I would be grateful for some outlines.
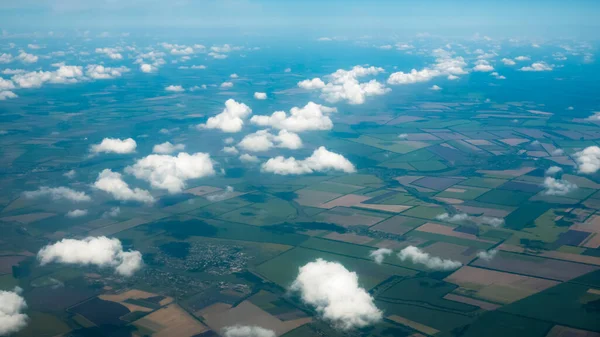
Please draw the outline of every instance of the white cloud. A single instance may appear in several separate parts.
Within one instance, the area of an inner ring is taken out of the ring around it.
[[[95,153],[109,153],[126,154],[135,152],[137,144],[132,138],[128,138],[123,140],[116,138],[104,138],[100,144],[95,144],[90,147],[90,152]]]
[[[593,121],[600,121],[600,112],[594,112],[591,116],[587,117],[586,120]],[[2,89],[1,86],[1,80],[0,83],[0,90]],[[572,110],[571,108],[570,110]]]
[[[291,286],[291,290],[299,293],[303,302],[315,307],[316,311],[325,319],[332,322],[336,327],[345,330],[364,327],[380,321],[383,313],[375,306],[373,299],[367,291],[359,286],[357,273],[348,271],[342,264],[318,259],[316,261],[308,263],[299,269],[299,274]]]
[[[474,71],[479,72],[489,72],[494,71],[494,67],[489,64],[490,63],[485,60],[481,60],[477,61],[476,65],[473,69]]]
[[[138,160],[134,165],[126,167],[126,172],[132,174],[139,179],[147,180],[153,187],[167,190],[171,193],[181,192],[184,188],[187,180],[200,178],[216,174],[209,154],[205,153],[199,153],[189,154],[181,151],[177,156],[161,155],[153,154]]]
[[[123,66],[121,67],[105,67],[101,65],[88,65],[86,68],[86,75],[93,79],[113,79],[119,77],[121,77],[123,73],[131,71],[128,68]]]
[[[230,75],[230,78],[235,79],[239,78],[239,76],[235,73],[234,73]]]
[[[109,169],[104,169],[98,176],[94,184],[94,187],[110,194],[117,200],[124,201],[135,201],[147,203],[154,203],[154,198],[148,191],[138,188],[132,190],[126,182],[122,180],[122,176],[119,172],[114,172]]]
[[[22,74],[27,72],[26,70],[22,69],[4,69],[2,72],[2,74],[9,75]]]
[[[193,65],[189,68],[192,69],[198,70],[202,69],[206,69],[206,66],[202,65]]]
[[[95,52],[99,54],[104,54],[113,60],[119,60],[123,59],[123,56],[118,52],[120,51],[116,48],[97,48],[96,47]]]
[[[231,186],[227,186],[226,189],[219,193],[213,194],[206,196],[207,199],[212,202],[215,202],[224,200],[230,197],[234,192],[234,188]]]
[[[566,180],[553,178],[554,177],[547,177],[544,179],[543,186],[545,189],[543,193],[546,195],[565,195],[578,188],[577,185]]]
[[[72,169],[72,170],[69,171],[63,174],[63,176],[68,177],[66,178],[73,179],[75,177],[76,173],[76,171]]]
[[[61,66],[56,71],[35,71],[22,74],[16,74],[11,79],[21,88],[40,88],[45,82],[64,84],[72,84],[84,79],[83,72],[83,68],[80,66]]]
[[[38,61],[38,56],[21,51],[19,55],[18,54],[17,59],[24,63],[34,63]]]
[[[437,270],[454,270],[460,268],[463,264],[461,262],[432,256],[430,254],[423,251],[417,247],[413,246],[409,246],[399,251],[398,257],[403,261],[408,260],[416,264],[421,264],[425,266],[430,269]]]
[[[392,250],[387,248],[380,248],[376,250],[375,250],[370,253],[370,257],[378,264],[381,264],[385,258],[387,256],[392,254]]]
[[[514,60],[506,58],[504,58],[500,61],[502,61],[504,65],[508,66],[512,66],[516,64],[516,62]]]
[[[160,144],[154,145],[152,153],[165,154],[170,154],[177,151],[182,151],[186,148],[184,144],[173,144],[167,141],[167,142]]]
[[[222,54],[221,54],[214,52],[210,52],[206,55],[210,56],[215,59],[225,59],[229,56]]]
[[[553,156],[560,156],[564,155],[564,150],[562,149],[556,149],[551,152],[552,157]]]
[[[290,114],[288,115],[283,111],[276,111],[271,116],[257,115],[252,117],[250,121],[254,124],[262,126],[267,126],[279,129],[284,129],[295,132],[300,132],[312,130],[329,130],[333,128],[333,124],[330,118],[327,114],[338,111],[337,109],[328,107],[311,102],[302,108],[294,107],[290,110]]]
[[[494,78],[502,80],[506,79],[506,77],[502,75],[501,75],[497,72],[493,72],[491,73],[490,74],[490,75],[496,77]]]
[[[298,135],[292,132],[285,130],[280,130],[277,135],[270,134],[268,130],[260,130],[256,132],[245,136],[238,145],[241,148],[247,151],[256,152],[260,152],[267,151],[275,147],[293,149],[297,149],[302,147],[302,141]]]
[[[66,216],[70,218],[74,218],[86,216],[88,214],[88,210],[84,209],[76,209],[68,212],[67,212]]]
[[[240,155],[239,160],[245,163],[258,163],[260,160],[256,156],[245,153],[245,154]]]
[[[447,213],[444,213],[440,214],[435,217],[437,220],[451,222],[461,222],[470,220],[470,216],[468,214],[464,213],[460,213],[452,215],[452,216]]]
[[[309,79],[298,82],[299,87],[307,90],[320,89],[324,88],[327,85],[319,78],[314,78],[309,80]]]
[[[546,63],[542,61],[543,62],[536,62],[534,63],[530,66],[523,67],[518,70],[522,71],[531,72],[552,71],[553,70],[553,66],[549,65]]]
[[[225,107],[221,113],[208,119],[206,124],[200,124],[199,128],[218,129],[224,132],[233,133],[241,131],[242,127],[244,124],[244,119],[252,113],[252,110],[245,103],[239,103],[232,99],[228,99],[225,103]]]
[[[503,225],[504,225],[504,219],[500,218],[484,216],[481,217],[480,217],[476,220],[479,224],[488,225],[494,227],[499,227]]]
[[[140,69],[142,72],[147,73],[153,72],[155,68],[152,65],[148,64],[141,64]]]
[[[257,326],[248,326],[234,325],[236,326],[231,326],[223,328],[222,335],[225,337],[275,337],[277,336],[274,331]]]
[[[284,68],[284,73],[289,73],[293,70],[290,68],[286,68],[285,70]]]
[[[0,91],[0,101],[1,101],[9,99],[17,98],[19,96],[14,93],[15,92],[9,91]]]
[[[235,146],[231,146],[227,147],[227,146],[221,150],[227,154],[233,155],[237,155],[239,152]]]
[[[194,49],[191,47],[187,46],[183,46],[180,48],[173,48],[170,50],[170,54],[175,55],[189,55],[194,54]]]
[[[580,173],[584,173],[588,174],[597,172],[600,168],[600,147],[596,146],[589,146],[583,150],[576,153],[574,156],[578,165],[578,169]]]
[[[242,49],[242,47],[235,46],[227,44],[225,44],[220,46],[216,45],[211,47],[211,51],[218,53],[228,53],[233,51],[237,51]]]
[[[51,187],[42,186],[37,190],[24,192],[24,196],[27,198],[50,197],[54,200],[59,200],[64,199],[76,202],[90,201],[91,199],[85,192],[81,192],[65,187],[49,188]]]
[[[436,49],[433,53],[436,58],[436,63],[431,67],[427,67],[421,70],[412,69],[409,73],[400,72],[392,73],[387,80],[387,84],[396,85],[411,84],[425,82],[439,76],[448,76],[449,80],[458,79],[458,75],[463,75],[468,73],[464,68],[467,64],[462,57],[452,57],[451,53],[442,49]]]
[[[372,80],[367,82],[359,82],[358,78],[377,75],[383,72],[383,68],[355,66],[350,70],[339,69],[335,72],[327,76],[329,81],[326,84],[318,78],[302,81],[298,83],[299,87],[310,90],[321,90],[321,97],[332,104],[341,101],[346,101],[350,104],[364,104],[366,97],[370,96],[383,95],[391,90],[384,85],[376,80]]]
[[[22,312],[27,308],[26,300],[20,295],[23,289],[16,287],[11,291],[0,290],[0,335],[10,335],[19,331],[27,325],[28,321],[28,316]]]
[[[183,92],[186,90],[180,85],[170,85],[166,87],[165,90],[171,92]]]
[[[498,251],[497,249],[493,249],[491,250],[485,251],[481,251],[477,253],[477,257],[484,260],[488,262],[490,261],[497,255]]]
[[[121,211],[120,208],[121,207],[112,207],[111,209],[105,212],[104,212],[102,216],[105,218],[110,217],[115,217],[119,215]]]
[[[434,86],[430,87],[430,90],[437,91],[439,91],[443,89],[437,85],[432,85]]]
[[[515,60],[518,61],[529,61],[530,59],[530,57],[526,56],[519,56],[515,57]]]
[[[263,100],[267,99],[267,94],[263,92],[255,92],[254,94],[254,98],[258,100]]]
[[[563,168],[556,166],[551,166],[545,171],[545,175],[555,175],[563,170],[561,169]]]
[[[2,79],[4,78],[0,77],[0,91],[14,89],[15,87],[14,83],[10,80]]]
[[[37,256],[42,266],[53,262],[65,264],[86,265],[94,265],[100,267],[109,267],[114,268],[116,273],[125,276],[131,276],[142,267],[142,254],[137,251],[124,251],[121,243],[117,238],[110,239],[101,235],[101,237],[88,237],[81,240],[71,239],[64,239],[53,244],[45,246],[39,251]]]
[[[232,88],[233,87],[233,83],[231,82],[223,82],[220,86],[221,90],[222,89]]]
[[[311,156],[302,160],[298,160],[293,157],[285,158],[282,156],[272,158],[262,165],[262,171],[282,175],[289,175],[306,174],[316,172],[323,172],[331,170],[337,170],[349,173],[355,172],[356,170],[353,164],[344,157],[342,155],[328,151],[325,147],[321,146],[313,152]]]
[[[0,64],[5,64],[13,62],[13,56],[11,54],[3,53],[1,54],[0,55]]]

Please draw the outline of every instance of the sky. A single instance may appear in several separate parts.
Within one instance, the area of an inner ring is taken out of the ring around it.
[[[600,1],[585,0],[558,1],[554,0],[506,1],[430,0],[376,0],[372,1],[344,0],[284,0],[93,0],[1,0],[0,5],[0,28],[9,31],[90,29],[135,31],[190,29],[209,30],[213,32],[276,35],[312,36],[320,34],[344,34],[352,36],[386,34],[413,35],[417,32],[441,33],[459,35],[471,35],[474,31],[499,37],[522,35],[541,37],[575,37],[596,38],[600,29]]]

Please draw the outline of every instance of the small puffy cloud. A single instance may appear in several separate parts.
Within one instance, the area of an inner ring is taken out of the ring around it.
[[[221,334],[225,337],[276,337],[276,333],[274,331],[257,326],[248,326],[237,325],[233,326],[224,327]]]
[[[207,199],[212,202],[216,202],[224,200],[230,198],[233,194],[235,189],[231,186],[227,186],[226,189],[221,192],[214,194],[213,194],[206,196]]]
[[[530,57],[526,56],[519,56],[515,57],[515,60],[518,61],[529,61],[530,59]]]
[[[101,65],[88,65],[86,68],[86,75],[93,79],[113,79],[119,77],[121,77],[124,72],[129,72],[129,68],[125,67],[105,67]]]
[[[186,148],[184,144],[173,144],[167,141],[167,142],[160,144],[154,145],[152,153],[165,154],[170,154],[174,152],[182,151]]]
[[[72,170],[69,171],[63,174],[63,176],[68,177],[66,178],[73,179],[75,177],[76,173],[76,171],[72,169]]]
[[[437,270],[454,270],[459,268],[462,266],[462,262],[431,256],[430,254],[423,251],[417,247],[413,246],[409,246],[399,251],[398,257],[403,261],[408,260],[416,264],[421,264],[425,266],[430,269]]]
[[[233,144],[235,141],[236,140],[232,137],[228,137],[223,140],[225,144]]]
[[[586,120],[593,121],[600,121],[600,112],[594,112],[591,116],[587,117]],[[1,89],[1,79],[0,81],[0,91]],[[571,108],[570,110],[572,110]]]
[[[142,72],[146,73],[150,73],[154,71],[155,69],[152,65],[144,63],[145,64],[141,64],[140,69]]]
[[[380,248],[376,250],[375,250],[370,253],[370,257],[378,264],[381,264],[385,258],[387,256],[392,254],[392,250],[387,248]]]
[[[116,138],[104,138],[100,144],[95,144],[90,147],[90,152],[95,153],[108,153],[127,154],[135,152],[137,144],[132,138],[128,138],[123,140]]]
[[[494,227],[499,227],[503,225],[504,225],[504,219],[500,218],[484,216],[481,217],[480,217],[476,220],[479,224],[488,225]]]
[[[97,48],[96,47],[95,52],[99,54],[104,54],[108,57],[113,60],[119,60],[123,59],[123,56],[118,52],[120,51],[116,48]]]
[[[501,75],[497,72],[493,72],[491,73],[490,74],[490,75],[496,77],[494,78],[502,80],[506,79],[506,77],[502,75]]]
[[[4,78],[0,77],[0,91],[14,89],[15,87],[14,83],[10,80],[2,79]]]
[[[325,84],[321,79],[316,78],[299,82],[297,86],[309,90],[321,90],[321,98],[331,103],[336,103],[340,101],[346,101],[350,104],[358,105],[364,103],[367,97],[372,96],[383,95],[391,90],[384,85],[376,80],[372,80],[367,82],[359,82],[359,78],[367,76],[373,76],[383,72],[383,68],[355,66],[350,70],[339,69],[335,72],[327,76],[329,81]]]
[[[111,194],[116,200],[125,201],[134,201],[146,203],[154,203],[154,197],[147,191],[139,188],[131,189],[127,183],[122,179],[122,175],[118,172],[114,172],[109,169],[104,169],[98,176],[93,186],[98,189]]]
[[[319,78],[314,78],[309,80],[309,79],[298,82],[299,87],[307,90],[320,89],[324,88],[327,85]]]
[[[479,60],[473,70],[477,72],[490,72],[494,71],[494,67],[491,65],[485,60]]]
[[[191,68],[189,69],[199,70],[206,69],[206,66],[202,65],[193,65],[189,67]]]
[[[562,149],[554,149],[551,153],[552,156],[560,156],[564,155],[564,150]]]
[[[239,78],[239,76],[235,73],[234,73],[230,75],[230,78],[235,79]]]
[[[452,57],[451,53],[442,49],[437,49],[432,53],[436,58],[436,63],[430,67],[427,67],[421,70],[412,69],[409,73],[399,72],[392,73],[388,78],[387,83],[393,85],[402,85],[426,82],[438,76],[447,76],[449,80],[459,79],[457,75],[463,75],[468,73],[464,68],[467,64],[462,57]]]
[[[121,211],[120,208],[121,207],[112,207],[111,209],[105,212],[104,212],[102,216],[105,218],[110,217],[115,217],[119,215]]]
[[[38,56],[21,51],[19,55],[18,54],[17,59],[24,63],[34,63],[38,61]]]
[[[114,268],[116,273],[123,276],[131,276],[142,267],[142,254],[137,251],[124,251],[121,243],[117,238],[110,239],[101,235],[100,237],[88,237],[80,240],[72,239],[64,239],[53,244],[45,246],[38,252],[37,256],[42,266],[51,263],[55,263],[79,265],[94,265],[100,267],[107,267]]]
[[[260,152],[267,151],[275,147],[293,149],[297,149],[302,147],[302,141],[298,135],[292,132],[285,130],[280,130],[277,135],[272,134],[267,130],[259,130],[259,131],[245,136],[238,145],[241,148],[247,151],[256,152]]]
[[[553,177],[545,177],[543,184],[544,190],[543,194],[548,195],[565,195],[578,188],[577,185],[566,180],[561,179],[557,179]]]
[[[186,90],[180,85],[170,85],[166,87],[165,90],[171,92],[183,92]]]
[[[468,214],[464,213],[460,213],[452,215],[450,215],[447,213],[444,213],[440,214],[435,217],[437,220],[451,222],[461,222],[470,220],[470,216]]]
[[[179,55],[177,56],[184,55],[190,55],[194,53],[194,49],[192,47],[186,46],[182,46],[179,48],[173,48],[170,50],[170,54],[175,55]]]
[[[258,100],[263,100],[267,99],[267,94],[263,92],[255,92],[254,94],[254,98]]]
[[[574,155],[577,163],[579,172],[588,174],[595,173],[600,169],[600,147],[596,146],[589,146],[583,150],[578,152]]]
[[[328,151],[325,147],[321,146],[313,152],[311,156],[302,160],[298,160],[293,157],[285,158],[282,156],[275,157],[270,159],[262,165],[262,171],[282,175],[290,175],[307,174],[315,172],[324,172],[332,170],[342,171],[348,173],[354,173],[356,170],[353,164],[340,154]]]
[[[221,54],[214,52],[209,52],[207,55],[215,59],[225,59],[229,56],[222,54]]]
[[[346,269],[342,264],[335,262],[329,262],[322,259],[318,259],[299,268],[299,272],[297,277],[290,287],[292,291],[299,293],[303,302],[314,307],[319,315],[324,319],[332,322],[337,328],[345,330],[360,328],[379,322],[382,318],[382,312],[375,306],[373,298],[367,291],[359,286],[358,275]]]
[[[42,186],[37,190],[24,192],[24,196],[27,198],[50,197],[53,200],[60,200],[64,199],[76,202],[81,202],[90,201],[91,199],[85,192],[81,192],[65,187],[49,188],[51,187]]]
[[[233,155],[237,155],[239,152],[235,146],[231,146],[227,147],[227,146],[221,150],[227,154]]]
[[[300,132],[314,130],[329,130],[333,128],[333,124],[328,114],[338,111],[337,109],[328,107],[311,102],[302,108],[294,107],[291,109],[289,115],[282,111],[276,111],[271,116],[259,115],[253,116],[250,121],[254,124],[261,126],[270,127],[278,129],[284,129],[295,132]]]
[[[488,262],[490,261],[497,255],[498,251],[497,249],[493,249],[491,250],[485,251],[481,251],[477,253],[477,257],[484,260]]]
[[[70,218],[76,218],[86,216],[88,213],[89,212],[85,209],[74,209],[76,210],[72,210],[66,213],[66,216]]]
[[[63,65],[54,71],[38,71],[16,74],[10,79],[21,88],[38,88],[47,83],[72,84],[78,82],[84,78],[83,68],[80,66],[69,66]]]
[[[0,64],[5,64],[13,62],[13,56],[11,54],[3,53],[1,54],[0,55]]]
[[[551,166],[545,171],[545,175],[553,176],[562,171],[562,168],[557,166]]]
[[[512,66],[516,64],[516,62],[514,60],[506,58],[504,58],[500,61],[502,61],[504,65],[508,66]]]
[[[242,50],[242,47],[235,46],[227,44],[225,44],[220,46],[218,45],[213,46],[209,49],[211,49],[211,51],[218,53],[229,53],[229,52]]]
[[[437,85],[432,85],[434,86],[430,87],[430,90],[437,91],[439,91],[443,89]]]
[[[199,128],[215,129],[219,129],[224,132],[233,133],[241,131],[244,124],[244,119],[248,117],[253,111],[245,103],[239,103],[232,99],[228,99],[225,103],[225,109],[219,114],[209,118],[205,124],[200,124]]]
[[[220,86],[220,88],[224,89],[231,88],[233,87],[233,83],[231,82],[223,82]]]
[[[241,155],[240,154],[239,160],[245,163],[257,163],[260,161],[258,157],[246,153]]]
[[[290,68],[286,68],[285,70],[284,68],[284,73],[289,73],[293,70]]]
[[[533,72],[552,71],[553,67],[544,62],[536,62],[529,66],[523,67],[519,69],[520,71]]]
[[[1,101],[9,99],[17,98],[19,96],[14,93],[15,92],[9,91],[0,91],[0,101]]]
[[[0,290],[0,336],[10,335],[19,331],[27,326],[28,320],[28,316],[23,313],[27,307],[26,300],[21,296],[22,288],[16,287],[11,291]]]
[[[138,160],[134,165],[126,167],[126,172],[135,176],[136,178],[148,181],[153,187],[167,190],[171,193],[181,192],[185,188],[187,180],[200,178],[216,174],[209,154],[205,153],[199,153],[189,154],[181,151],[177,156],[162,155],[154,154],[150,155]]]
[[[411,84],[415,83],[426,82],[440,75],[438,71],[425,68],[425,69],[418,71],[416,69],[412,69],[409,73],[400,72],[392,73],[389,77],[387,81],[388,84],[396,85],[405,84]]]

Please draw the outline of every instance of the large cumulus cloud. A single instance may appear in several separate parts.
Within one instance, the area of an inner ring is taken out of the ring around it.
[[[348,270],[340,263],[326,261],[322,259],[318,259],[299,268],[299,274],[291,286],[291,290],[300,294],[302,301],[311,306],[325,319],[333,323],[337,327],[345,330],[364,327],[382,320],[382,313],[375,305],[373,299],[368,292],[359,285],[357,274]]]

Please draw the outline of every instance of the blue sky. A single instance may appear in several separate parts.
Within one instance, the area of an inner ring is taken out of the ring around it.
[[[474,32],[502,37],[521,35],[542,37],[571,36],[596,38],[599,30],[600,1],[586,0],[558,1],[552,0],[506,1],[428,0],[376,0],[372,1],[344,0],[185,0],[23,0],[19,1],[5,0],[0,3],[0,28],[11,31],[18,31],[52,29],[56,30],[83,29],[117,30],[190,28],[212,30],[219,29],[233,33],[288,34],[313,36],[317,35],[345,34],[358,37],[362,34],[383,35],[391,33],[413,35],[417,32],[441,33],[459,35],[470,35]]]

